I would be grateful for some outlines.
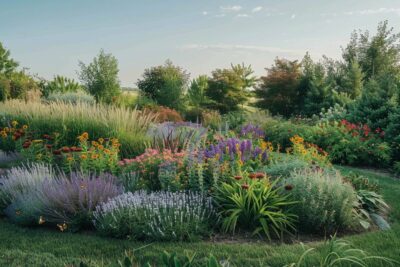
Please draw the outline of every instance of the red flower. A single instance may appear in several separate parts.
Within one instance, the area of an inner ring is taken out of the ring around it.
[[[46,148],[50,150],[51,148],[52,150],[53,145],[49,144],[46,144]]]
[[[62,149],[61,149],[63,153],[68,153],[72,150],[68,147],[62,147]]]
[[[263,173],[256,173],[256,178],[260,179],[265,178],[265,174]]]
[[[43,139],[52,140],[53,139],[50,135],[46,134],[44,134],[43,137]]]
[[[234,179],[239,180],[243,179],[242,178],[242,176],[234,176]]]
[[[78,146],[75,150],[75,152],[81,152],[83,149],[79,147]]]
[[[55,155],[61,155],[61,150],[54,150],[53,153]]]
[[[25,149],[26,149],[30,147],[31,143],[32,142],[26,142],[21,146]]]
[[[15,141],[17,141],[21,136],[21,134],[17,132],[13,135]]]
[[[248,184],[244,184],[240,187],[243,187],[241,188],[246,190],[250,187],[249,186]]]
[[[250,173],[249,176],[250,179],[254,179],[257,178],[257,174],[255,173]]]

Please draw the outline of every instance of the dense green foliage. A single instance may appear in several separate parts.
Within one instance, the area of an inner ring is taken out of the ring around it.
[[[321,171],[309,170],[294,171],[291,176],[285,181],[292,187],[291,194],[293,200],[297,202],[292,212],[298,216],[298,222],[303,230],[319,233],[334,233],[341,229],[349,229],[355,225],[353,210],[357,202],[356,194],[352,187],[348,184],[343,183],[342,178],[339,173],[330,173]]]
[[[216,109],[223,113],[240,109],[240,106],[246,102],[248,94],[247,89],[253,86],[255,82],[255,77],[251,75],[254,73],[250,66],[243,65],[232,65],[230,69],[218,69],[212,72],[212,77],[209,79],[206,94],[212,102],[209,106]]]
[[[87,65],[82,62],[79,63],[80,69],[79,77],[81,81],[84,85],[87,91],[93,95],[98,102],[104,102],[109,103],[113,102],[114,98],[119,95],[121,91],[120,84],[118,77],[118,62],[116,58],[110,54],[106,54],[102,49],[99,54],[95,57],[91,63]]]
[[[72,79],[65,77],[57,75],[50,81],[43,81],[41,86],[43,95],[47,97],[48,96],[53,93],[70,93],[80,91],[83,89],[80,84]]]
[[[171,61],[167,60],[164,65],[157,66],[145,70],[142,79],[139,79],[137,83],[138,87],[145,96],[153,100],[160,105],[170,107],[178,110],[183,108],[183,97],[186,91],[189,78],[189,75],[181,68],[174,65]]]

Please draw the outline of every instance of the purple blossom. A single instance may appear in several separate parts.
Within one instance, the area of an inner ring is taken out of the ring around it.
[[[240,136],[254,139],[263,138],[265,137],[265,132],[258,126],[250,124],[246,124],[248,125],[243,126],[240,132]]]
[[[260,156],[263,152],[260,147],[253,147],[253,144],[251,140],[242,140],[235,138],[231,138],[224,140],[218,142],[220,143],[211,145],[206,149],[204,150],[204,154],[205,158],[215,158],[219,155],[219,161],[221,162],[225,160],[232,160],[239,159],[244,162],[251,160],[254,160]],[[266,152],[265,152],[264,158],[266,161]]]

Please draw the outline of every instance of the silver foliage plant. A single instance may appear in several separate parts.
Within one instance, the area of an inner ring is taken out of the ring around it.
[[[105,203],[99,205],[94,213],[95,225],[98,230],[104,234],[117,237],[130,237],[136,239],[165,240],[192,240],[197,238],[206,232],[210,220],[214,215],[214,211],[211,199],[199,193],[191,192],[156,192],[148,193],[144,191],[137,191],[133,193],[129,192],[114,198]]]
[[[9,170],[4,176],[0,177],[0,212],[16,199],[20,198],[20,196],[26,194],[39,186],[46,180],[52,180],[55,176],[55,170],[51,166],[41,163],[33,163],[18,167],[14,167]]]

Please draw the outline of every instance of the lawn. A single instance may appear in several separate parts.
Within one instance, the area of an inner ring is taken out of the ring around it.
[[[107,266],[122,259],[125,251],[139,249],[136,253],[137,257],[142,257],[153,262],[158,262],[163,251],[175,252],[179,255],[184,255],[185,251],[196,252],[198,261],[211,253],[221,260],[226,259],[235,266],[281,266],[296,261],[303,252],[301,244],[270,244],[263,242],[244,242],[240,243],[230,242],[164,243],[148,243],[125,240],[120,240],[101,237],[90,232],[77,234],[69,233],[62,233],[47,229],[33,229],[19,227],[10,223],[5,219],[0,219],[0,266],[79,266],[79,262],[83,261],[91,266]],[[382,188],[382,193],[391,207],[390,219],[392,230],[382,232],[371,232],[343,237],[357,247],[363,249],[371,254],[388,257],[400,261],[400,202],[400,181],[385,174],[372,171],[345,167],[337,167],[344,173],[349,171],[358,172],[374,180],[378,180]],[[306,246],[320,247],[324,242],[309,242]],[[317,263],[318,249],[310,255],[313,262]]]

